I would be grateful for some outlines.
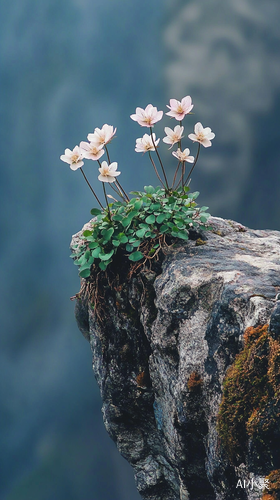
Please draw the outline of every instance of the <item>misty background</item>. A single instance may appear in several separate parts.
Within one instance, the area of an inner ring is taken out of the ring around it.
[[[197,120],[212,128],[216,135],[211,148],[203,149],[192,178],[191,189],[200,191],[199,204],[208,205],[212,215],[230,218],[254,228],[280,230],[279,165],[280,143],[280,2],[276,0],[80,0],[0,0],[1,31],[0,44],[1,238],[0,270],[1,274],[0,427],[0,499],[8,500],[139,500],[131,468],[119,454],[103,427],[100,395],[92,372],[90,347],[77,328],[74,316],[74,303],[68,299],[80,290],[78,272],[69,256],[70,239],[89,219],[95,201],[79,171],[74,172],[58,158],[66,148],[72,149],[92,131],[106,123],[117,127],[117,138],[109,145],[111,161],[118,161],[122,184],[128,192],[157,182],[147,157],[134,152],[136,138],[147,132],[129,118],[137,106],[144,107],[150,103],[166,113],[169,99],[191,95],[194,103],[193,114],[184,119],[185,135],[191,133]],[[101,198],[96,162],[85,161],[85,171]],[[170,178],[175,167],[169,149],[161,142],[160,149]],[[166,117],[154,127],[157,137],[164,138],[163,127],[178,124]],[[196,147],[186,142],[193,154]]]

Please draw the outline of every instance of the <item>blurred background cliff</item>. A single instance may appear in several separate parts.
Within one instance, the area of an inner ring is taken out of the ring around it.
[[[279,166],[280,142],[280,2],[274,0],[109,0],[1,0],[0,62],[1,164],[1,267],[0,433],[0,498],[10,500],[137,500],[132,471],[118,453],[103,427],[99,392],[92,373],[90,348],[78,330],[74,318],[74,304],[68,298],[80,290],[78,274],[69,256],[69,240],[89,219],[94,200],[80,173],[71,171],[59,158],[67,147],[71,149],[96,128],[106,123],[117,126],[117,137],[110,145],[111,160],[118,162],[122,182],[128,191],[157,183],[147,158],[134,152],[135,142],[146,131],[128,118],[137,106],[144,107],[149,103],[165,111],[171,97],[179,99],[189,94],[194,99],[194,114],[184,120],[186,136],[198,120],[216,133],[212,148],[203,150],[190,187],[201,192],[199,203],[208,205],[213,215],[234,219],[253,228],[280,229]],[[92,183],[97,185],[97,164],[87,161],[85,170]],[[174,168],[172,158],[165,145],[160,146],[170,177]],[[166,118],[155,127],[156,137],[163,137],[163,126],[176,126]]]

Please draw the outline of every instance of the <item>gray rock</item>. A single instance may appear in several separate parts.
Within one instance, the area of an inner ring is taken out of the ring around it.
[[[230,463],[222,447],[217,431],[217,417],[223,389],[222,384],[227,370],[243,347],[243,332],[248,327],[270,323],[270,329],[277,338],[280,332],[280,308],[277,295],[280,291],[280,232],[272,231],[251,230],[235,222],[212,217],[210,221],[213,230],[202,233],[202,238],[181,242],[168,250],[160,265],[151,270],[144,270],[127,281],[127,263],[122,259],[108,275],[109,283],[101,272],[95,281],[82,280],[81,294],[76,303],[76,316],[80,329],[90,342],[93,356],[93,370],[100,389],[105,427],[121,453],[134,468],[137,488],[144,500],[230,500],[259,498],[262,490],[249,487],[249,482],[256,485],[267,473],[265,464],[255,469],[248,450],[248,461],[236,467]],[[77,244],[79,233],[73,238]]]

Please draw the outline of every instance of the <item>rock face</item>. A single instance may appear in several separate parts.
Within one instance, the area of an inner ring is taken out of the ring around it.
[[[80,330],[89,341],[92,349],[94,373],[101,392],[105,427],[121,453],[134,468],[137,489],[144,500],[205,500],[258,499],[263,494],[257,483],[274,469],[280,469],[277,456],[273,456],[269,464],[259,456],[257,462],[252,455],[250,439],[246,445],[246,459],[244,463],[234,464],[230,462],[217,431],[217,417],[223,393],[223,383],[227,370],[244,346],[243,334],[247,327],[263,325],[270,322],[274,337],[280,336],[280,302],[277,295],[280,291],[280,232],[252,230],[234,222],[212,217],[210,223],[213,229],[200,235],[192,234],[192,240],[181,242],[167,251],[161,262],[156,264],[152,270],[144,270],[127,279],[128,263],[118,262],[107,280],[101,272],[94,280],[82,280],[82,288],[76,303],[76,316]],[[279,441],[279,425],[275,437]],[[73,238],[76,243],[80,233]]]

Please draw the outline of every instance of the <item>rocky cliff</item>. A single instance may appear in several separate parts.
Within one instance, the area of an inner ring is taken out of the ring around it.
[[[83,281],[76,302],[76,316],[79,328],[90,343],[93,356],[93,370],[101,392],[105,427],[121,453],[134,468],[137,489],[144,500],[209,500],[254,499],[261,498],[264,477],[280,469],[280,405],[280,302],[277,297],[280,290],[280,232],[272,231],[251,230],[235,222],[211,217],[212,230],[200,234],[192,233],[189,241],[167,248],[165,254],[148,268],[130,274],[128,262],[123,256],[116,260],[110,272],[95,274],[89,279]],[[267,498],[278,498],[275,480],[266,490]],[[77,243],[81,234],[73,236],[72,244]]]

